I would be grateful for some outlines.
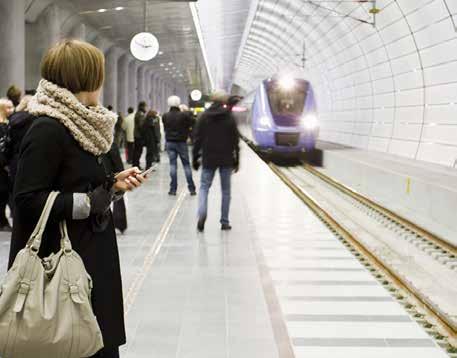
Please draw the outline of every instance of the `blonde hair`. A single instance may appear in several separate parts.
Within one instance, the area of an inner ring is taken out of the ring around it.
[[[45,79],[60,87],[68,89],[71,93],[90,92],[98,90],[103,85],[105,72],[105,61],[104,54],[96,47],[88,43],[78,40],[66,39],[59,42],[48,50],[41,63],[41,76]]]
[[[1,122],[6,121],[9,115],[13,112],[14,106],[12,101],[6,98],[1,98],[0,101],[0,120]],[[7,109],[9,108],[10,110]]]

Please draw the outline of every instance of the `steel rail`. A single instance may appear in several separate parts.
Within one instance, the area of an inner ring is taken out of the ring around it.
[[[434,245],[439,246],[442,250],[447,252],[457,258],[457,247],[451,243],[440,237],[387,208],[381,205],[369,198],[355,191],[351,188],[334,179],[314,168],[309,164],[305,164],[304,169],[315,176],[327,183],[331,186],[335,188],[367,206],[379,212],[391,220],[402,226],[413,233],[422,237],[433,243]]]
[[[422,311],[437,328],[440,333],[446,336],[452,347],[446,347],[449,349],[454,350],[457,343],[457,327],[452,318],[438,308],[426,297],[419,292],[406,280],[401,277],[382,260],[373,254],[366,246],[339,223],[325,210],[319,204],[311,195],[297,185],[286,175],[279,169],[274,164],[270,163],[269,166],[274,173],[325,223],[329,226],[334,233],[345,241],[363,257],[363,261],[368,261],[377,271],[382,273],[391,284],[404,293],[414,305]]]

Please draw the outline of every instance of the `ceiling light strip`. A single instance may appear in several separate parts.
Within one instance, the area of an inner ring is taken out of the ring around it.
[[[192,15],[193,19],[200,45],[207,72],[210,83],[211,90],[214,90],[214,83],[209,64],[207,56],[206,48],[201,28],[201,24],[199,18],[197,6],[195,3],[189,3],[189,5]]]

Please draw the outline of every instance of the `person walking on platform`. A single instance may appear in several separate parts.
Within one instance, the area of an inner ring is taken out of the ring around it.
[[[143,150],[144,145],[145,147],[144,131],[143,133],[145,118],[146,118],[147,106],[146,102],[143,101],[138,104],[138,109],[134,117],[134,152],[133,165],[140,168],[140,162]]]
[[[8,126],[8,117],[13,113],[14,109],[13,102],[7,99],[0,99],[0,231],[11,231],[11,227],[6,215],[6,208],[9,202],[10,190],[10,185],[7,167],[7,156]]]
[[[125,138],[125,132],[123,128],[123,124],[124,120],[122,113],[119,112],[117,121],[115,125],[114,139],[114,143],[115,143],[118,149],[122,148],[124,144]]]
[[[222,209],[220,222],[222,230],[231,230],[229,218],[229,213],[231,197],[231,176],[233,172],[237,172],[239,168],[239,141],[240,137],[235,120],[230,109],[226,104],[228,97],[224,91],[216,91],[211,98],[213,103],[209,109],[202,114],[197,124],[194,137],[193,158],[193,166],[196,171],[201,166],[200,157],[202,157],[202,166],[201,183],[199,195],[198,220],[197,230],[203,233],[207,215],[209,190],[212,184],[216,171],[219,170],[222,193]]]
[[[15,205],[13,230],[10,249],[9,268],[13,263],[17,255],[26,245],[31,236],[51,192],[59,192],[51,212],[51,216],[42,240],[39,256],[44,257],[60,251],[59,223],[65,219],[73,249],[79,254],[93,283],[91,298],[93,311],[101,330],[104,348],[92,357],[119,358],[119,347],[126,342],[121,274],[118,247],[110,207],[113,200],[123,193],[139,187],[145,181],[137,168],[132,168],[114,175],[105,171],[102,158],[110,149],[113,138],[116,115],[99,105],[99,96],[104,80],[104,54],[91,44],[76,40],[63,40],[51,48],[44,56],[41,66],[42,79],[39,83],[36,95],[30,101],[26,110],[35,117],[22,142],[14,192]],[[51,336],[62,332],[46,332]],[[37,347],[38,351],[43,351],[43,347]]]
[[[9,171],[9,178],[10,196],[9,205],[12,211],[14,211],[14,200],[12,200],[13,195],[13,191],[22,140],[33,122],[34,118],[27,110],[28,104],[32,97],[31,95],[25,95],[22,99],[18,106],[16,108],[16,112],[8,118],[9,123],[8,126],[8,139],[4,153],[7,160]]]
[[[178,182],[177,181],[177,161],[178,155],[181,160],[184,169],[189,191],[192,196],[196,195],[196,188],[192,176],[192,171],[190,164],[188,148],[187,143],[193,124],[192,118],[187,113],[181,112],[179,108],[181,101],[179,97],[175,96],[168,97],[169,112],[164,114],[162,120],[164,127],[166,139],[166,149],[169,157],[170,165],[170,175],[171,179],[169,195],[176,195]]]
[[[21,100],[22,94],[22,92],[17,86],[13,85],[9,87],[7,91],[7,98],[12,102],[13,106],[13,112],[17,111],[16,110],[16,108],[19,104]]]
[[[134,140],[135,118],[135,113],[133,108],[129,107],[127,111],[128,115],[124,118],[123,125],[123,129],[125,133],[126,143],[126,158],[128,164],[133,164],[134,152]]]
[[[145,144],[147,149],[146,160],[146,169],[149,169],[152,165],[153,162],[160,162],[160,156],[159,149],[161,136],[160,133],[160,120],[156,111],[150,110],[146,116],[144,127],[144,132]]]

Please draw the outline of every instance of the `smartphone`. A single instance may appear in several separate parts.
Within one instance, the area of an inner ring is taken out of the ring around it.
[[[156,166],[152,166],[152,167],[142,172],[140,175],[146,178],[148,176],[154,171],[156,170]]]

